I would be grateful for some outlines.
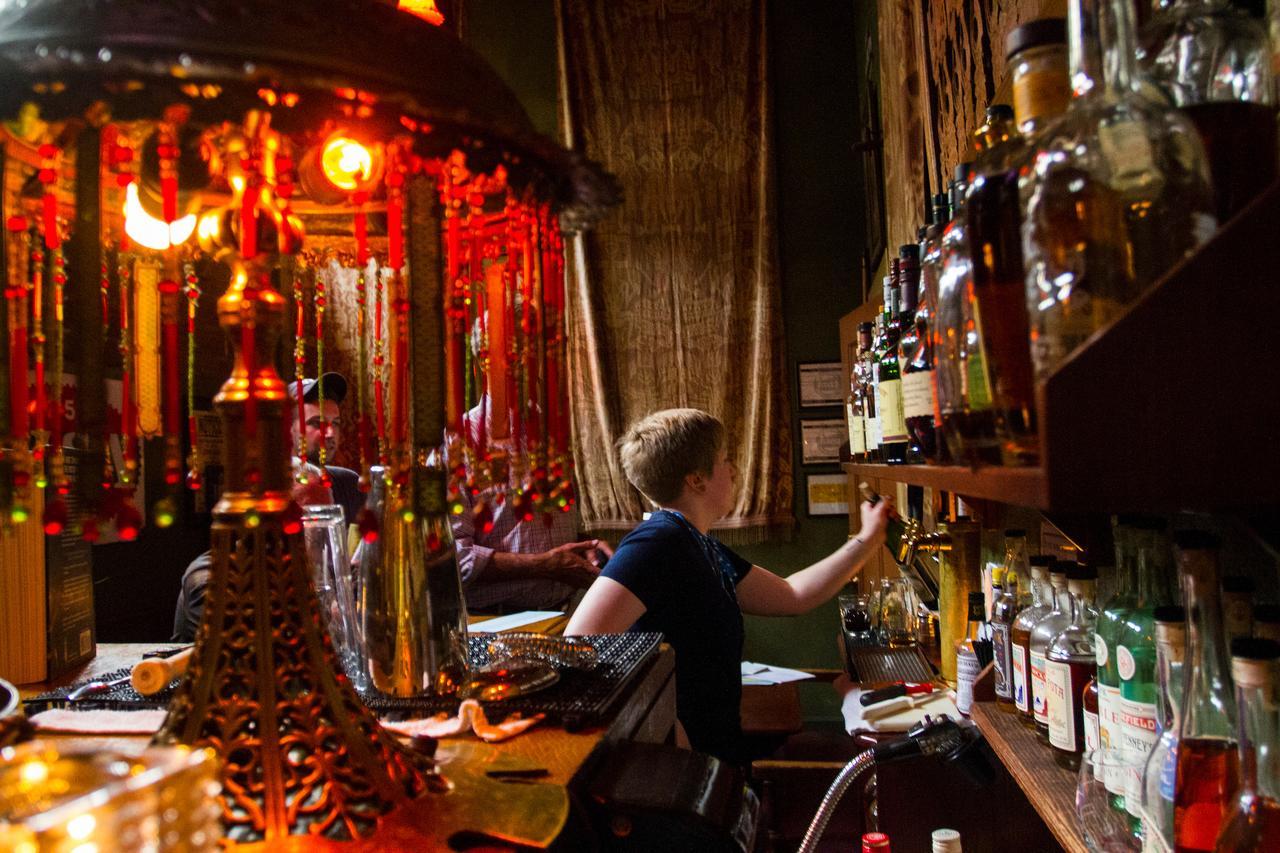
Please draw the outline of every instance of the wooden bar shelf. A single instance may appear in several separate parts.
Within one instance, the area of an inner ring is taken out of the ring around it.
[[[1280,503],[1280,381],[1273,327],[1280,314],[1280,239],[1280,180],[1266,190],[1195,253],[1178,264],[1110,325],[1098,331],[1037,387],[1042,462],[1038,468],[845,464],[850,473],[945,490],[969,497],[1050,510],[1123,512],[1132,511],[1228,510]]]
[[[1024,726],[1016,715],[999,710],[994,701],[976,701],[971,708],[971,718],[1056,839],[1068,853],[1086,853],[1087,848],[1080,832],[1075,806],[1077,773],[1055,763],[1051,747],[1040,741],[1032,731]]]

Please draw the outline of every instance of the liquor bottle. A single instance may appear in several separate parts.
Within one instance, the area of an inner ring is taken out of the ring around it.
[[[1176,851],[1212,851],[1223,821],[1232,807],[1238,781],[1238,754],[1236,740],[1236,711],[1224,638],[1216,556],[1218,539],[1202,531],[1190,530],[1176,534],[1177,558],[1189,620],[1187,655],[1184,667],[1174,801],[1174,835]]]
[[[1280,644],[1270,640],[1240,638],[1232,642],[1232,672],[1240,718],[1240,749],[1241,789],[1234,808],[1217,840],[1216,850],[1226,853],[1258,853],[1280,849],[1280,700]]]
[[[1167,602],[1164,580],[1174,574],[1171,550],[1162,519],[1141,519],[1135,530],[1137,558],[1137,582],[1134,603],[1125,613],[1116,640],[1116,664],[1120,682],[1120,746],[1144,757],[1153,749],[1159,737],[1157,671],[1154,610]],[[1134,766],[1125,781],[1125,805],[1137,828],[1140,824],[1142,793],[1141,768]]]
[[[882,462],[881,442],[882,430],[881,420],[878,407],[876,387],[878,367],[877,352],[880,345],[883,319],[879,313],[875,316],[874,323],[864,323],[860,325],[860,335],[864,326],[870,338],[870,345],[864,352],[863,370],[865,379],[864,394],[866,413],[867,458],[869,462]]]
[[[1255,637],[1280,641],[1280,606],[1272,604],[1260,604],[1253,607],[1253,633]]]
[[[1021,609],[1010,630],[1010,637],[1013,677],[1013,694],[1016,708],[1023,722],[1029,727],[1034,727],[1034,705],[1031,674],[1030,645],[1030,633],[1035,624],[1052,610],[1048,580],[1048,570],[1053,561],[1049,555],[1034,555],[1029,560],[1031,602]]]
[[[1078,769],[1084,745],[1084,730],[1082,698],[1085,686],[1096,671],[1094,641],[1096,630],[1097,612],[1095,604],[1096,568],[1074,564],[1067,571],[1067,589],[1070,602],[1070,618],[1068,626],[1050,640],[1046,650],[1046,676],[1050,744],[1055,748],[1054,757],[1058,764],[1074,770]]]
[[[1265,25],[1229,0],[1178,0],[1164,4],[1145,25],[1140,34],[1138,60],[1145,77],[1195,124],[1209,159],[1218,220],[1224,222],[1273,181],[1277,173],[1276,142],[1276,121],[1270,48]]]
[[[1035,465],[1039,456],[1033,372],[1030,353],[1022,243],[1022,213],[1021,176],[1026,170],[1041,130],[1067,108],[1071,89],[1067,71],[1066,22],[1061,17],[1031,21],[1011,31],[1006,39],[1007,67],[1011,69],[1018,132],[994,148],[985,165],[979,166],[966,203],[973,257],[973,294],[970,305],[982,363],[988,375],[992,400],[990,412],[1004,465]]]
[[[889,835],[878,832],[864,833],[861,838],[861,847],[862,853],[890,853],[891,849]]]
[[[940,828],[931,833],[931,853],[962,853],[961,834],[956,830],[948,828]]]
[[[908,435],[908,463],[918,464],[937,457],[933,425],[933,410],[932,361],[928,351],[928,310],[921,301],[922,292],[920,258],[921,248],[920,244],[907,244],[900,247],[900,297],[902,301],[901,316],[900,367],[903,395],[903,413]]]
[[[956,701],[957,709],[968,717],[973,701],[973,686],[978,672],[982,669],[975,646],[980,639],[980,632],[985,621],[985,606],[984,593],[980,590],[968,593],[968,620],[965,635],[956,644],[956,662],[957,674]]]
[[[1144,853],[1173,850],[1174,841],[1174,801],[1178,738],[1177,720],[1180,712],[1186,637],[1184,608],[1180,606],[1164,606],[1155,609],[1158,681],[1158,718],[1160,725],[1160,736],[1144,763],[1142,793],[1142,833]]]
[[[882,461],[888,464],[902,464],[906,462],[909,439],[903,411],[902,384],[899,359],[900,290],[898,280],[900,264],[897,258],[891,260],[892,275],[885,278],[884,285],[885,304],[883,342],[879,355],[877,378],[877,407],[881,421],[881,447]]]
[[[916,324],[920,332],[920,344],[911,362],[911,373],[927,373],[930,387],[931,415],[927,422],[923,417],[908,421],[908,428],[919,445],[927,463],[944,464],[951,460],[942,433],[941,414],[937,389],[936,368],[937,347],[935,338],[939,280],[941,273],[941,238],[951,219],[949,197],[941,192],[933,197],[932,224],[927,228],[921,251],[920,296],[917,308]]]
[[[1017,146],[1013,109],[1005,104],[995,104],[987,108],[984,122],[973,134],[975,158],[970,168],[965,185],[964,216],[967,238],[964,243],[971,253],[963,266],[965,274],[948,293],[946,317],[957,325],[947,327],[946,334],[954,343],[961,397],[962,416],[957,419],[957,440],[961,447],[963,459],[971,463],[1000,464],[1001,456],[995,429],[994,384],[982,341],[989,334],[996,334],[1004,318],[983,313],[975,300],[979,260],[990,247],[981,243],[974,229],[974,212],[971,206],[975,190],[987,175],[1004,175],[1009,155]],[[1026,333],[1022,337],[1021,348],[1026,349]],[[1025,313],[1025,303],[1022,299],[1018,306]]]
[[[1012,712],[1016,710],[1014,698],[1013,659],[1011,630],[1018,612],[1018,596],[1021,588],[1029,579],[1027,569],[1026,536],[1024,530],[1011,529],[1005,531],[1005,553],[1003,562],[1000,568],[1004,574],[1004,583],[1001,595],[993,599],[991,620],[996,704],[1002,710]]]
[[[875,415],[870,358],[873,345],[873,324],[868,321],[858,324],[858,352],[855,373],[857,383],[856,400],[861,414],[864,440],[863,451],[859,461],[870,462],[877,458],[878,449],[873,422]]]
[[[1120,714],[1121,690],[1117,654],[1118,640],[1128,611],[1136,603],[1138,535],[1135,525],[1138,519],[1134,516],[1118,516],[1113,522],[1113,537],[1115,548],[1114,586],[1111,594],[1102,603],[1095,642],[1098,690],[1100,741],[1103,748],[1119,748],[1121,744],[1121,723]],[[1112,806],[1118,810],[1124,810],[1124,796],[1127,783],[1125,776],[1109,773],[1103,781],[1111,795]]]
[[[860,351],[857,340],[850,344],[850,362],[849,391],[845,402],[848,434],[850,459],[855,462],[862,461],[866,453],[865,418],[861,396],[860,375],[859,377]]]
[[[1098,705],[1098,689],[1096,675],[1094,677],[1090,677],[1081,695],[1081,702],[1083,710],[1084,748],[1086,752],[1090,752],[1101,747]]]
[[[1238,637],[1250,637],[1253,633],[1253,600],[1256,590],[1256,585],[1253,579],[1247,576],[1233,575],[1223,577],[1222,582],[1223,610],[1225,630],[1229,643]]]
[[[1163,273],[1207,239],[1216,227],[1206,159],[1187,119],[1137,93],[1133,84],[1134,37],[1131,0],[1068,0],[1068,23],[1073,96],[1065,114],[1042,135],[1028,178],[1023,247],[1034,368],[1038,377],[1046,376],[1091,335],[1114,319]]]
[[[1077,564],[1066,561],[1055,561],[1050,570],[1050,582],[1053,598],[1053,606],[1049,613],[1036,623],[1030,634],[1030,653],[1032,680],[1032,699],[1035,711],[1035,723],[1037,735],[1048,744],[1049,732],[1049,697],[1046,679],[1046,656],[1050,642],[1070,624],[1070,599],[1067,589],[1067,571]]]

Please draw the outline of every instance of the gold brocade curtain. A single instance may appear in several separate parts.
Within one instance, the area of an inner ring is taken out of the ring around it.
[[[560,44],[562,124],[567,143],[618,176],[625,202],[592,231],[569,246],[570,402],[583,527],[593,530],[630,529],[646,507],[618,465],[614,444],[630,423],[655,410],[683,406],[702,408],[724,420],[731,457],[738,469],[738,501],[718,534],[729,542],[757,542],[789,533],[792,523],[792,450],[776,257],[772,123],[766,25],[768,0],[556,0]]]

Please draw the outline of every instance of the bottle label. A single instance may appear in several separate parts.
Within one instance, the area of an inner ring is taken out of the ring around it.
[[[1012,690],[1009,625],[1003,623],[991,623],[993,652],[994,674],[994,682],[996,697],[1007,700],[1012,697]]]
[[[1100,735],[1099,714],[1086,710],[1083,712],[1084,720],[1085,749],[1089,751],[1100,749]]]
[[[881,381],[877,389],[877,410],[881,420],[881,442],[885,444],[904,442],[909,440],[903,413],[902,382],[899,378]]]
[[[964,371],[962,375],[964,383],[964,395],[968,408],[972,410],[985,410],[990,408],[992,404],[992,397],[984,359],[980,350],[975,348],[968,352],[964,362]]]
[[[1159,771],[1159,792],[1161,799],[1171,806],[1175,796],[1178,743],[1175,739],[1170,745],[1169,749],[1164,758],[1164,762]]]
[[[1046,688],[1045,677],[1045,655],[1032,651],[1030,655],[1032,690],[1032,701],[1035,717],[1038,723],[1048,723],[1045,692]]]
[[[1154,168],[1154,156],[1146,125],[1141,122],[1126,119],[1098,126],[1098,135],[1103,157],[1111,168],[1113,188],[1122,191],[1145,180]]]
[[[879,448],[881,442],[881,420],[879,416],[866,417],[866,439],[868,451],[873,451]]]
[[[1075,721],[1077,698],[1073,696],[1071,670],[1067,664],[1055,661],[1047,661],[1045,665],[1045,675],[1049,740],[1054,747],[1070,752],[1075,752],[1078,748]]]
[[[855,456],[865,453],[864,417],[856,413],[854,407],[851,403],[846,403],[846,409],[850,446],[850,453]]]
[[[973,688],[976,677],[982,668],[975,653],[967,649],[960,649],[957,654],[957,673],[956,706],[961,713],[967,716],[970,712],[973,702]]]
[[[1017,123],[1020,125],[1028,120],[1045,118],[1057,115],[1064,111],[1071,97],[1071,90],[1068,77],[1062,75],[1058,69],[1048,70],[1030,70],[1018,76],[1013,85],[1013,104]]]
[[[1156,719],[1156,704],[1121,698],[1119,707],[1120,727],[1120,746],[1134,754],[1145,758],[1159,740],[1159,729]],[[1140,816],[1142,785],[1142,765],[1138,764],[1127,769],[1125,784],[1126,809],[1132,816]]]
[[[1016,644],[1011,644],[1013,682],[1012,686],[1015,705],[1019,711],[1026,712],[1029,708],[1029,696],[1026,666],[1026,651],[1023,646]]]
[[[1104,638],[1099,634],[1095,633],[1095,652],[1096,664],[1099,669],[1104,668],[1107,664],[1109,657],[1108,647]]]
[[[1117,748],[1121,746],[1119,714],[1119,706],[1121,699],[1121,688],[1098,683],[1100,741],[1103,749]],[[1108,771],[1104,781],[1108,792],[1117,795],[1123,795],[1125,791],[1126,781],[1121,771],[1112,769]]]
[[[902,380],[903,406],[904,418],[924,417],[933,415],[933,396],[932,383],[934,374],[932,370],[904,374]]]
[[[1122,681],[1128,681],[1132,679],[1136,670],[1136,664],[1135,659],[1131,651],[1125,645],[1119,645],[1117,652],[1117,669]]]

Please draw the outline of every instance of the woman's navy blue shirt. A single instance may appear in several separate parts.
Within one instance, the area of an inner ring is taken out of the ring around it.
[[[625,536],[601,573],[624,586],[644,604],[646,611],[630,630],[661,632],[676,653],[677,714],[694,749],[739,764],[746,763],[740,717],[743,622],[735,587],[751,569],[751,563],[717,541],[701,535],[681,517],[668,511],[658,511]]]

